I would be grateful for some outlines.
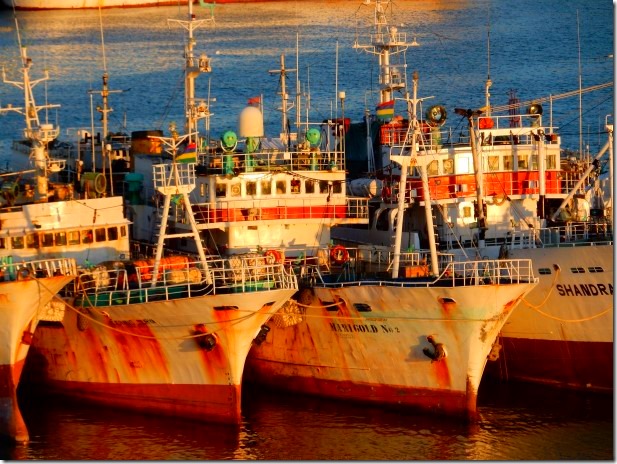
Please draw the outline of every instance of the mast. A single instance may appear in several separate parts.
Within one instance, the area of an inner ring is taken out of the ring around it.
[[[197,142],[198,135],[197,126],[199,120],[204,118],[208,119],[211,115],[209,108],[209,99],[207,103],[202,99],[197,103],[195,96],[195,80],[202,73],[207,73],[211,72],[210,60],[206,54],[201,54],[198,59],[194,55],[194,47],[196,43],[193,33],[198,28],[214,23],[213,4],[210,8],[210,17],[203,19],[197,19],[193,11],[193,2],[188,1],[188,20],[168,19],[168,23],[175,23],[183,27],[188,31],[187,40],[185,47],[185,98],[184,105],[186,124],[185,131],[189,134],[188,143]]]
[[[286,91],[286,77],[287,73],[296,71],[296,69],[289,69],[285,68],[285,59],[284,54],[281,54],[280,59],[281,66],[280,69],[269,70],[270,75],[279,74],[280,76],[280,82],[281,90],[279,94],[281,97],[281,106],[278,108],[281,112],[282,121],[281,130],[281,138],[286,146],[289,141],[289,126],[287,118],[288,118],[287,113],[289,109],[293,108],[293,105],[288,107],[288,101],[289,97]]]
[[[30,76],[30,69],[32,65],[32,59],[28,56],[26,47],[22,45],[17,18],[15,16],[15,22],[19,47],[20,49],[22,81],[12,81],[7,79],[4,67],[2,71],[4,83],[10,84],[23,90],[24,100],[24,106],[0,108],[0,114],[6,112],[13,111],[23,115],[25,120],[24,137],[31,142],[32,150],[30,156],[34,162],[36,183],[34,199],[35,202],[46,202],[48,198],[48,187],[49,157],[47,149],[48,143],[58,137],[60,129],[52,124],[40,122],[39,110],[61,107],[57,104],[37,105],[34,97],[33,88],[38,84],[49,79],[49,74],[46,69],[42,78],[33,80]],[[57,168],[61,168],[59,163],[55,162]]]
[[[400,264],[400,251],[402,239],[402,233],[404,221],[404,214],[406,195],[407,174],[410,166],[414,162],[418,167],[421,174],[427,227],[431,262],[431,270],[434,275],[438,275],[439,271],[432,213],[432,209],[427,170],[427,156],[417,156],[417,141],[419,134],[419,127],[416,108],[418,100],[417,95],[417,90],[419,77],[417,72],[413,72],[413,97],[411,101],[412,108],[409,109],[410,127],[413,135],[407,139],[411,141],[411,150],[410,155],[403,154],[403,149],[399,155],[391,155],[391,159],[401,165],[401,174],[399,182],[399,187],[398,208],[394,248],[394,257],[392,267],[392,278],[397,278]],[[407,98],[408,107],[410,102]]]
[[[386,12],[391,3],[391,0],[376,0],[375,4],[373,30],[370,43],[366,44],[360,44],[357,37],[354,43],[353,48],[378,56],[380,73],[379,78],[380,87],[379,92],[379,103],[383,103],[392,100],[395,91],[402,91],[406,86],[406,81],[405,72],[401,73],[399,69],[391,63],[394,56],[403,54],[412,45],[418,45],[415,41],[410,44],[406,42],[406,33],[400,33],[396,27],[388,25],[386,16]],[[402,66],[406,67],[406,63]]]

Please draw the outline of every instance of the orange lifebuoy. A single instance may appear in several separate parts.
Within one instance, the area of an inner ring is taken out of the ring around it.
[[[331,249],[330,253],[330,257],[334,263],[339,264],[343,264],[349,260],[349,252],[343,245],[337,245]]]
[[[282,262],[283,260],[283,256],[281,252],[277,250],[273,249],[269,249],[264,253],[266,260],[268,264],[277,264]]]
[[[479,128],[482,129],[492,129],[494,125],[494,122],[492,118],[485,117],[481,117],[480,119],[479,117]]]

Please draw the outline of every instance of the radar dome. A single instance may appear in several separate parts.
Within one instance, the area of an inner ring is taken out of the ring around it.
[[[233,150],[235,147],[237,143],[237,135],[232,131],[227,131],[221,136],[220,141],[221,139],[221,145],[224,150]]]
[[[263,137],[264,133],[263,124],[263,116],[259,108],[252,106],[248,106],[244,108],[240,114],[238,124],[240,137]]]
[[[310,143],[312,147],[315,147],[319,145],[321,141],[321,134],[319,130],[315,128],[312,128],[307,131],[306,136],[306,140]]]

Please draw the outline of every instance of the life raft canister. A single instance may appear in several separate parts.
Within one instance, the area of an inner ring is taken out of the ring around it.
[[[494,126],[494,122],[492,118],[486,117],[482,117],[480,118],[479,119],[479,128],[482,129],[492,129]]]

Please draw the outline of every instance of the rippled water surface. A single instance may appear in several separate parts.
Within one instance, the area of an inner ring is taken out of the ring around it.
[[[559,460],[614,459],[613,432],[613,402],[611,397],[581,395],[539,387],[489,384],[480,387],[480,421],[473,425],[460,424],[455,421],[396,411],[258,390],[248,387],[244,389],[243,421],[239,428],[207,425],[92,407],[57,399],[41,401],[24,394],[20,397],[32,439],[28,445],[0,445],[0,458],[9,459],[80,460],[85,459],[108,460],[230,460],[234,459],[263,460]]]

